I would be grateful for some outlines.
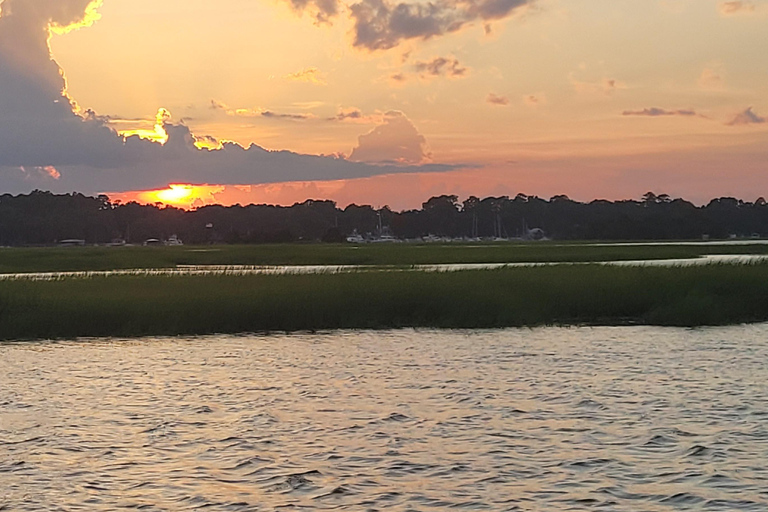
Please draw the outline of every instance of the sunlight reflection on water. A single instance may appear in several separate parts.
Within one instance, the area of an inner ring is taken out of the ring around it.
[[[537,262],[432,264],[400,266],[348,265],[284,265],[274,266],[252,265],[179,265],[173,268],[145,269],[125,269],[101,271],[77,271],[12,273],[0,274],[0,281],[10,280],[54,281],[58,280],[118,276],[157,276],[268,275],[329,274],[361,272],[450,272],[472,270],[490,270],[512,268],[573,265],[646,266],[674,267],[679,266],[692,266],[718,264],[750,264],[768,261],[768,255],[706,255],[701,257],[672,259],[603,261],[587,262]]]
[[[438,509],[546,511],[589,510],[635,511],[708,510],[766,511],[768,499],[768,325],[690,330],[642,327],[513,329],[496,331],[399,331],[314,334],[0,344],[0,510],[109,510],[144,507],[149,510],[419,510]]]

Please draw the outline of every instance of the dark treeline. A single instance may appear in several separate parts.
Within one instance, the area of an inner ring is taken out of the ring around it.
[[[424,236],[486,238],[545,237],[561,240],[595,239],[612,240],[653,240],[768,236],[768,206],[762,197],[753,203],[729,197],[716,199],[700,207],[682,199],[648,193],[639,200],[577,202],[565,196],[556,196],[548,200],[533,196],[469,198],[461,203],[456,196],[433,197],[423,204],[421,209],[396,212],[385,206],[381,209],[353,204],[341,209],[332,201],[310,200],[287,207],[265,205],[205,206],[192,211],[149,205],[112,203],[107,196],[90,197],[78,193],[58,195],[37,191],[30,194],[14,196],[7,194],[0,196],[0,245],[46,245],[69,239],[80,239],[90,243],[108,243],[119,238],[130,243],[141,243],[149,238],[165,239],[175,234],[186,243],[267,243],[309,241],[339,242],[354,232],[377,237],[383,231],[398,238],[416,238]]]

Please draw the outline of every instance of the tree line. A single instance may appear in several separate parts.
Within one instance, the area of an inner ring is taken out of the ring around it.
[[[730,197],[714,199],[704,206],[697,206],[685,200],[649,192],[637,200],[579,202],[562,195],[547,199],[525,195],[479,198],[473,196],[461,202],[455,194],[432,197],[416,209],[397,212],[386,206],[381,208],[352,204],[342,209],[329,200],[308,200],[288,207],[271,205],[209,205],[189,211],[172,207],[113,202],[105,195],[93,197],[77,193],[59,195],[43,191],[35,191],[27,195],[0,195],[0,246],[56,244],[66,239],[78,239],[90,243],[109,243],[116,240],[137,244],[152,238],[165,239],[175,234],[187,244],[236,243],[343,242],[352,232],[371,238],[387,233],[402,240],[428,236],[458,238],[548,238],[562,240],[661,240],[768,236],[768,206],[763,198],[750,202]]]

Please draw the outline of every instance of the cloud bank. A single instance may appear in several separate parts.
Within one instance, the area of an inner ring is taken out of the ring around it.
[[[215,149],[200,149],[195,143],[211,137],[193,135],[187,126],[171,123],[165,115],[158,123],[158,138],[167,139],[164,145],[135,135],[123,138],[109,126],[109,118],[81,109],[67,93],[64,73],[51,56],[49,42],[52,33],[62,33],[90,25],[99,18],[96,10],[101,0],[4,0],[0,17],[0,181],[0,189],[7,192],[23,192],[35,188],[63,191],[97,192],[161,188],[170,183],[202,183],[241,184],[357,178],[390,173],[444,171],[454,167],[440,164],[402,166],[406,162],[421,162],[423,158],[412,158],[413,148],[399,155],[404,158],[387,159],[399,164],[379,165],[348,161],[341,158],[298,154],[287,151],[269,151],[256,145],[245,147],[227,141]],[[334,13],[330,3],[310,2],[326,16]],[[292,115],[261,111],[260,116],[293,119]],[[300,6],[310,3],[293,3]]]

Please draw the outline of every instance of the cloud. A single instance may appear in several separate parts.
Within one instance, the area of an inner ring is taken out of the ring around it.
[[[347,122],[369,122],[373,121],[373,117],[364,115],[360,109],[356,108],[350,108],[346,109],[340,109],[337,115],[327,118],[328,121]]]
[[[114,158],[112,154],[122,145],[100,117],[74,114],[79,109],[66,92],[66,81],[56,62],[51,59],[48,42],[52,30],[66,31],[90,23],[89,15],[97,2],[82,0],[6,0],[3,4],[3,12],[0,18],[0,140],[0,165],[39,167],[85,163],[86,158],[90,163],[108,164]]]
[[[719,11],[722,16],[730,16],[748,14],[753,14],[756,10],[756,6],[753,1],[743,0],[732,0],[728,1],[721,1],[718,6]]]
[[[687,109],[668,110],[655,107],[647,108],[640,110],[627,110],[622,113],[623,116],[634,116],[657,117],[673,116],[690,117],[699,116],[699,114],[693,110]]]
[[[52,178],[50,179],[56,180],[60,179],[61,175],[55,167],[51,166],[36,166],[29,169],[23,166],[20,166],[19,169],[24,175],[26,179],[33,179],[43,177]]]
[[[404,41],[414,39],[428,39],[457,31],[474,21],[488,21],[502,19],[515,14],[533,3],[535,0],[448,0],[432,3],[393,3],[388,0],[362,0],[349,6],[351,16],[354,21],[354,46],[372,51],[389,49],[397,46]]]
[[[530,94],[523,97],[523,102],[530,107],[538,107],[547,104],[547,99],[546,95],[542,92],[543,93]]]
[[[417,166],[389,165],[373,165],[331,156],[302,155],[286,151],[270,151],[256,145],[246,147],[194,134],[185,125],[172,123],[167,111],[162,108],[153,128],[124,137],[115,128],[112,118],[81,109],[67,94],[65,75],[50,53],[49,38],[53,31],[64,32],[87,26],[99,18],[95,10],[101,2],[88,0],[4,0],[0,20],[0,188],[8,192],[24,192],[38,187],[58,192],[82,191],[86,193],[164,188],[169,183],[253,184],[278,182],[343,179],[401,172],[449,171],[454,166],[435,164]],[[269,110],[254,109],[250,113],[261,117],[294,120],[307,119],[309,114],[285,114]],[[222,103],[213,101],[210,109],[228,112],[232,110]],[[402,161],[419,161],[423,159],[406,158]]]
[[[284,80],[310,83],[314,85],[327,85],[327,82],[317,67],[310,67],[297,72],[286,75],[282,78],[286,79]]]
[[[19,22],[27,27],[43,26],[54,33],[61,34],[91,25],[101,17],[96,10],[102,5],[103,0],[6,0],[2,5],[2,14],[6,16],[14,16]]]
[[[304,120],[311,119],[314,117],[312,114],[304,113],[297,114],[285,113],[278,113],[266,110],[259,113],[260,116],[268,118],[278,119],[299,120]]]
[[[361,119],[364,117],[362,112],[359,109],[353,108],[352,109],[342,110],[335,116],[327,119],[329,120],[340,121]]]
[[[600,93],[611,97],[616,91],[628,88],[626,84],[614,78],[602,78],[601,80],[592,82],[579,80],[572,73],[569,78],[575,90],[579,93]]]
[[[335,17],[339,12],[339,4],[338,0],[287,0],[295,12],[302,13],[308,11],[315,17],[317,23],[330,23],[331,18]]]
[[[375,128],[370,132],[359,137],[357,147],[353,149],[349,159],[353,161],[380,163],[409,164],[416,164],[421,163],[428,159],[429,155],[426,150],[426,139],[421,135],[413,124],[401,111],[390,111],[384,114],[383,123]]]
[[[400,72],[401,73],[395,73],[391,75],[390,75],[389,79],[394,82],[400,84],[406,81],[408,77],[404,74]]]
[[[610,95],[615,91],[619,89],[625,89],[626,85],[614,79],[607,78],[602,80],[601,85],[602,89],[605,94]]]
[[[736,115],[727,125],[732,126],[739,126],[757,124],[763,124],[768,122],[768,119],[757,114],[753,110],[751,106],[744,111]]]
[[[437,57],[429,61],[419,61],[414,64],[414,69],[423,77],[428,76],[435,77],[444,76],[452,78],[464,77],[467,73],[467,68],[462,66],[457,59],[453,58]]]
[[[487,103],[494,105],[504,106],[509,105],[510,101],[508,97],[504,96],[497,95],[493,93],[489,93],[486,99]]]
[[[725,86],[725,81],[723,77],[724,73],[724,67],[722,63],[714,62],[706,66],[703,70],[698,80],[698,84],[702,89],[713,90],[722,90]]]
[[[211,100],[210,107],[213,110],[223,112],[228,116],[239,117],[251,117],[249,118],[260,117],[275,119],[302,120],[307,120],[315,118],[314,114],[308,113],[280,113],[272,110],[260,108],[232,108],[225,104],[216,100]]]
[[[221,142],[217,139],[211,135],[207,135],[197,136],[196,134],[194,142],[195,146],[199,149],[209,149],[207,150],[221,149]]]

